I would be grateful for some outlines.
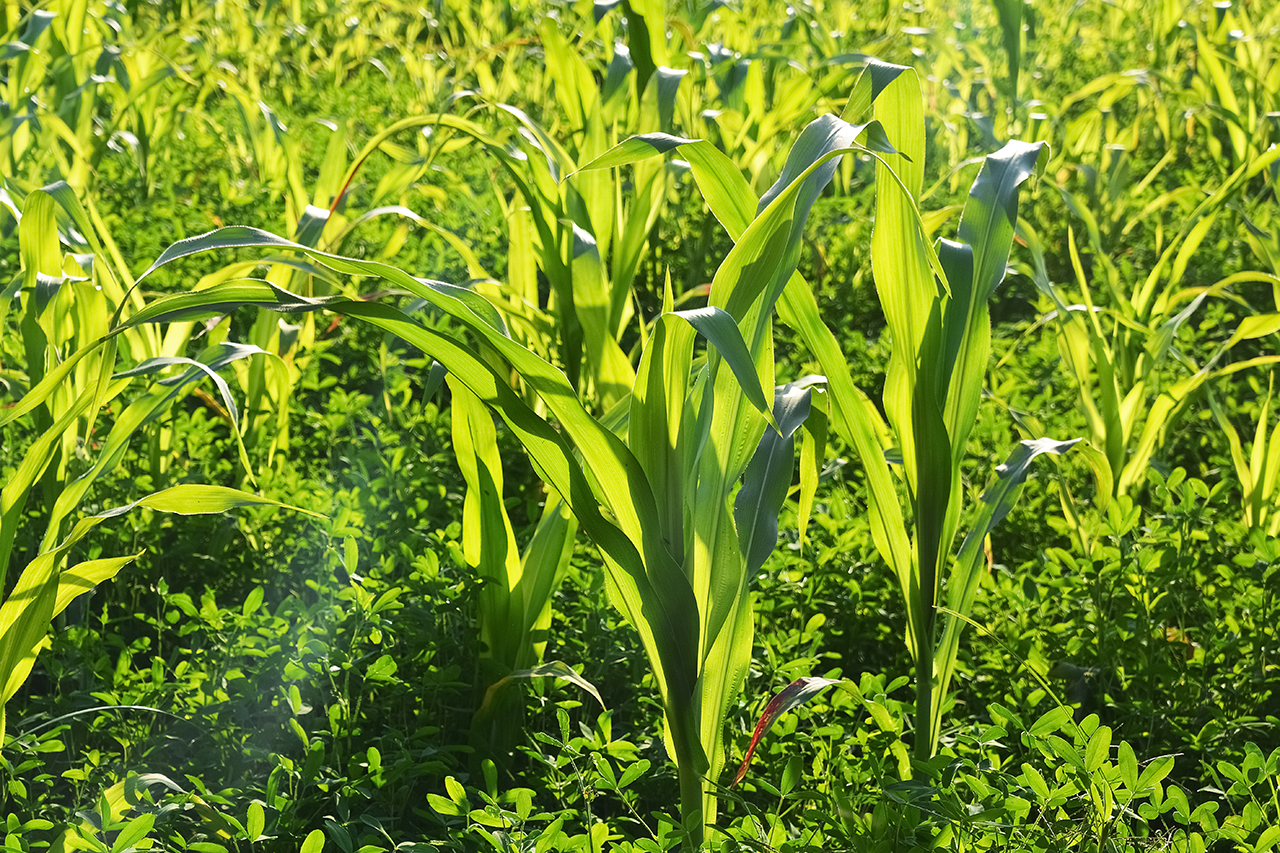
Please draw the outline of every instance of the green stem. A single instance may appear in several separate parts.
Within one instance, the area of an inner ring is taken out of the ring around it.
[[[688,831],[688,849],[697,851],[701,848],[704,835],[702,817],[703,793],[701,777],[690,766],[690,762],[680,762],[677,766],[679,779],[682,822]]]
[[[687,849],[694,851],[701,849],[704,838],[704,787],[701,772],[696,759],[697,751],[691,738],[697,736],[697,727],[692,725],[691,715],[687,706],[682,708],[668,709],[668,717],[675,754],[680,793],[681,821],[687,832]]]
[[[919,645],[916,666],[916,699],[915,722],[916,727],[914,749],[916,759],[926,761],[932,757],[933,751],[932,723],[933,685],[933,660],[930,646]]]
[[[934,746],[933,709],[935,700],[934,692],[936,592],[937,564],[936,545],[932,553],[920,555],[919,562],[921,567],[915,603],[917,632],[915,638],[916,695],[914,752],[916,760],[927,761],[933,756]],[[917,503],[915,517],[920,518],[921,510]]]

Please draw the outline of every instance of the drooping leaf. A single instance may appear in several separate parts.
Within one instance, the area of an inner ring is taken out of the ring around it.
[[[106,519],[121,515],[135,508],[141,507],[163,512],[185,515],[222,513],[230,509],[253,506],[272,506],[285,508],[323,519],[322,514],[291,505],[269,498],[222,486],[193,484],[179,484],[144,497],[130,504],[110,509],[92,517],[98,519]]]
[[[630,137],[581,167],[578,171],[587,171],[612,168],[633,163],[643,159],[664,154],[682,145],[698,141],[665,133],[655,132]]]
[[[760,379],[736,321],[727,311],[715,306],[708,306],[703,308],[671,312],[673,316],[679,317],[687,322],[714,346],[734,374],[748,400],[773,424],[773,416],[760,383]]]
[[[260,229],[244,226],[230,226],[181,240],[169,246],[138,279],[139,283],[163,266],[175,260],[202,252],[235,248],[268,248],[293,249],[307,252],[317,259],[342,260],[341,256],[319,251]],[[443,292],[463,302],[479,318],[497,330],[505,329],[501,317],[487,300],[467,288],[440,282],[425,282],[413,279],[418,286],[414,288],[415,293],[423,286]],[[392,281],[411,278],[396,268],[372,262],[355,263],[361,274],[374,275],[386,273],[385,277]],[[299,299],[297,310],[306,310],[317,303]],[[142,322],[137,314],[130,318],[133,323]],[[343,264],[344,271],[356,271],[348,264]],[[277,296],[288,292],[272,287]],[[145,321],[154,322],[156,318],[148,317]]]
[[[588,693],[600,704],[601,708],[606,708],[597,688],[580,674],[561,661],[549,661],[538,666],[513,672],[493,684],[487,689],[480,707],[477,712],[478,717],[489,710],[498,692],[514,680],[547,677],[551,677],[571,682]]]
[[[851,147],[861,138],[866,148],[888,154],[898,153],[890,143],[881,124],[875,121],[861,125],[852,124],[832,114],[823,114],[808,125],[794,144],[781,173],[773,185],[759,199],[757,214],[761,212],[785,189],[825,153]],[[823,164],[813,177],[797,206],[805,211],[812,205],[813,197],[833,178],[837,163],[830,161]]]
[[[785,713],[806,703],[831,686],[839,685],[859,696],[856,686],[844,679],[831,679],[816,677],[802,677],[795,680],[773,697],[766,707],[755,727],[749,746],[730,786],[735,786],[745,777],[755,750],[763,737],[777,720]]]
[[[982,574],[984,551],[983,544],[991,530],[1004,518],[1016,502],[1034,459],[1043,453],[1062,454],[1078,443],[1080,439],[1061,441],[1044,438],[1021,441],[1004,463],[995,469],[996,481],[983,493],[981,512],[965,539],[952,567],[946,590],[947,609],[961,615],[970,614]],[[934,680],[940,696],[945,696],[955,667],[960,636],[966,623],[963,619],[953,617],[946,620],[942,636],[934,652],[935,672]],[[941,710],[935,706],[930,722],[934,739],[941,726]]]
[[[868,116],[872,106],[882,92],[905,71],[908,67],[884,62],[873,57],[867,57],[865,68],[856,81],[852,92],[841,117],[846,121],[853,123],[864,121]]]
[[[973,248],[976,288],[975,302],[986,302],[1003,279],[1009,253],[1018,219],[1019,191],[1022,184],[1043,169],[1050,153],[1047,143],[1029,143],[1013,140],[983,160],[983,165],[970,190],[962,215],[958,237]]]
[[[59,578],[52,615],[56,617],[77,597],[91,590],[104,581],[111,579],[126,565],[139,557],[143,551],[129,556],[94,560],[80,563],[62,572]]]
[[[789,384],[777,388],[775,395],[774,412],[780,432],[771,428],[767,429],[744,475],[744,483],[735,500],[734,517],[748,576],[753,575],[764,564],[776,545],[778,532],[778,517],[789,490],[795,465],[795,447],[794,434],[808,418],[811,407],[811,390]]]

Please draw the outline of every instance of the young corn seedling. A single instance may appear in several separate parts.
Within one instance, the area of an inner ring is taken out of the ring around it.
[[[526,158],[511,202],[499,191],[510,225],[509,280],[506,290],[483,284],[483,291],[502,309],[513,337],[548,360],[560,360],[579,396],[625,426],[626,400],[635,381],[635,368],[618,343],[634,319],[632,285],[650,233],[670,188],[670,170],[660,159],[613,156],[613,163],[630,169],[632,193],[622,196],[623,179],[606,166],[605,149],[623,135],[622,128],[640,131],[639,150],[680,145],[687,141],[668,135],[678,115],[687,126],[692,109],[686,109],[680,88],[683,73],[658,65],[648,75],[620,44],[599,84],[588,65],[552,25],[542,29],[549,79],[574,132],[567,150],[555,143],[556,126],[546,133],[521,112],[500,104],[494,107],[515,116],[523,127]],[[518,556],[499,493],[472,477],[485,471],[487,463],[474,455],[475,446],[467,441],[456,448],[468,485],[468,508],[463,529],[488,524],[495,542],[507,542],[506,548],[476,548],[473,566],[492,582],[481,602],[481,635],[499,645],[487,648],[494,678],[511,669],[528,667],[530,639],[526,625],[511,616],[511,596],[500,589],[550,592],[566,565],[539,555],[543,547],[567,557],[559,548],[560,510],[552,500],[526,553]],[[789,112],[763,110],[763,99],[753,101],[753,123],[763,116],[778,125]],[[538,293],[538,271],[552,285],[545,295]],[[780,133],[769,133],[769,163]],[[502,721],[485,722],[491,732],[501,729]],[[509,649],[505,654],[493,654],[500,645]],[[491,717],[484,707],[478,717]],[[523,610],[531,618],[537,610]]]
[[[1243,522],[1252,530],[1261,530],[1273,537],[1280,535],[1280,460],[1280,424],[1273,424],[1274,378],[1274,373],[1268,379],[1267,391],[1259,409],[1252,444],[1246,450],[1227,410],[1211,388],[1207,392],[1207,398],[1212,412],[1228,442],[1232,462],[1242,493]],[[1260,397],[1260,389],[1251,378],[1250,387]]]
[[[857,449],[869,483],[873,533],[878,548],[896,575],[908,609],[908,646],[916,662],[915,757],[927,760],[936,749],[945,701],[958,652],[958,641],[975,598],[983,564],[983,540],[1015,502],[1032,460],[1042,452],[1062,453],[1072,442],[1023,442],[998,469],[957,555],[951,556],[965,501],[961,472],[970,432],[977,419],[990,348],[989,299],[1002,281],[1016,224],[1019,186],[1035,172],[1047,152],[1044,145],[1013,142],[986,158],[964,205],[957,242],[942,239],[935,249],[924,236],[916,203],[922,184],[925,144],[922,97],[915,70],[873,63],[858,86],[872,95],[871,109],[899,153],[882,155],[876,169],[876,223],[872,238],[872,272],[893,342],[883,401],[887,425],[851,381],[829,331],[816,322],[816,313],[797,287],[794,302],[784,302],[782,317],[796,325],[829,377],[836,430]],[[893,485],[884,436],[901,457],[902,496]],[[867,97],[857,90],[848,114],[855,118]],[[949,619],[939,619],[944,603]]]
[[[671,185],[671,169],[657,158],[612,157],[613,165],[627,165],[633,190],[623,196],[624,177],[602,167],[611,161],[604,151],[628,130],[639,133],[638,150],[677,146],[686,141],[668,134],[677,121],[688,127],[695,112],[686,102],[698,96],[676,71],[658,65],[645,74],[642,61],[617,44],[607,70],[598,77],[555,27],[546,24],[540,33],[547,57],[546,74],[569,121],[567,131],[552,124],[547,132],[521,112],[497,103],[494,112],[513,114],[522,125],[525,159],[511,171],[516,187],[510,202],[501,188],[497,197],[506,210],[511,231],[507,288],[477,285],[502,310],[512,336],[549,361],[559,361],[583,400],[625,425],[626,400],[635,382],[635,367],[620,345],[624,332],[634,325],[632,282]],[[531,659],[527,626],[511,616],[511,595],[499,589],[551,592],[566,565],[540,556],[542,547],[568,558],[568,551],[559,551],[559,510],[551,500],[529,547],[521,556],[499,522],[506,517],[501,494],[472,479],[470,472],[484,472],[486,464],[468,442],[456,447],[468,486],[468,507],[463,530],[485,524],[506,548],[475,549],[475,567],[492,582],[481,599],[481,634],[498,645],[485,650],[495,678],[507,670],[525,671]],[[752,145],[751,163],[773,165],[790,111],[765,109],[763,97],[751,99],[750,125],[768,145]],[[581,39],[605,35],[609,21],[585,24]],[[808,109],[809,100],[787,97],[796,112]],[[494,732],[505,723],[496,719],[484,724]],[[539,293],[538,272],[551,287]],[[742,149],[749,140],[739,135],[734,146]],[[563,148],[554,140],[562,134],[570,138]],[[491,717],[483,706],[479,718]]]

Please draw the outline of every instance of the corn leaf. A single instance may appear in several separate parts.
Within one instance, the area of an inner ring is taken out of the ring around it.
[[[1021,441],[1004,463],[996,468],[996,481],[983,493],[981,512],[965,539],[951,571],[946,590],[948,610],[963,616],[971,612],[982,573],[984,554],[983,544],[988,534],[1007,514],[1017,500],[1034,459],[1044,453],[1063,454],[1080,440],[1059,441],[1044,438]],[[934,656],[934,679],[938,697],[945,697],[955,668],[961,634],[966,624],[964,619],[953,617],[947,619]],[[934,743],[941,726],[940,708],[935,708],[930,721]]]
[[[774,413],[779,429],[768,428],[744,474],[743,486],[735,501],[734,517],[738,530],[739,543],[749,577],[761,568],[776,545],[778,533],[778,515],[789,491],[795,464],[795,433],[808,418],[811,408],[811,390],[788,384],[779,387],[775,392]]]
[[[746,775],[755,751],[763,737],[782,715],[808,702],[832,686],[843,685],[855,695],[860,697],[860,693],[852,683],[844,679],[832,679],[816,677],[802,677],[795,680],[773,697],[767,705],[755,727],[747,751],[729,787],[736,786]]]

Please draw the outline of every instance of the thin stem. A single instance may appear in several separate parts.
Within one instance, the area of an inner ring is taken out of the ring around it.
[[[701,848],[704,836],[703,813],[703,787],[700,775],[692,769],[692,761],[677,760],[677,769],[679,780],[682,823],[688,833],[688,848],[695,851]]]
[[[932,757],[933,751],[932,728],[933,680],[933,659],[926,647],[920,647],[917,652],[916,673],[916,699],[915,722],[916,728],[914,744],[915,757],[919,760],[926,761]]]
[[[691,726],[687,707],[674,712],[668,711],[668,720],[670,724],[680,790],[681,822],[687,833],[687,848],[692,851],[700,850],[703,844],[705,824],[704,807],[704,788],[702,776],[698,769],[691,737],[696,737],[696,727]]]

